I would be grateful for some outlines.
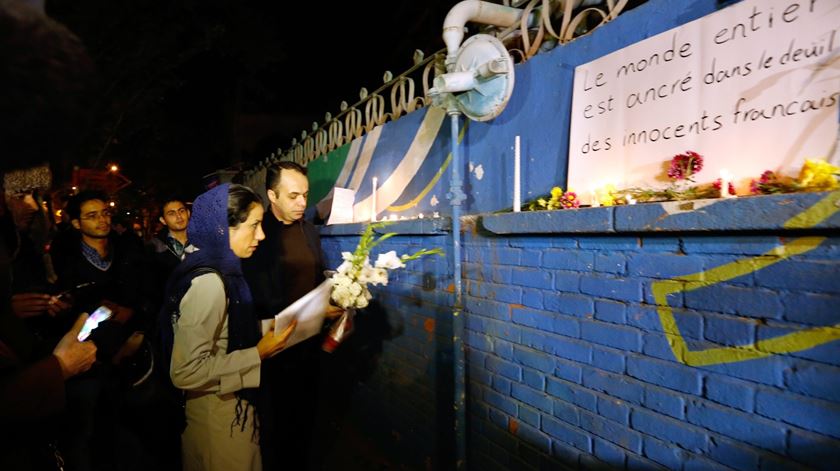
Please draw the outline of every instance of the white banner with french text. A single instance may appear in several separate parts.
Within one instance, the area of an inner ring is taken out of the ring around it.
[[[724,172],[733,175],[739,194],[749,193],[750,178],[758,178],[765,169],[795,176],[806,158],[826,160],[838,164],[838,101],[840,97],[840,3],[836,0],[745,0],[707,16],[655,36],[576,68],[570,132],[568,187],[579,194],[586,204],[593,191],[612,183],[616,188],[637,187],[662,188],[668,185],[667,168],[672,156],[691,150],[704,156],[704,168],[696,176],[697,183],[713,182]]]

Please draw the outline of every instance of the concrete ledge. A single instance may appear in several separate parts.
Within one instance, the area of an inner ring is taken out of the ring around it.
[[[615,230],[622,232],[671,231],[769,230],[815,228],[840,228],[840,192],[821,192],[757,196],[726,199],[714,199],[615,207]]]
[[[402,235],[424,235],[447,234],[451,231],[451,217],[442,217],[440,218],[430,218],[395,221],[376,231],[377,233],[382,234],[392,232]],[[320,226],[321,237],[361,235],[368,223],[353,223],[351,224],[339,224],[328,226]]]
[[[613,231],[613,208],[583,208],[552,211],[533,211],[487,215],[482,218],[482,224],[487,230],[498,234],[521,233],[600,233]]]
[[[777,195],[749,196],[727,199],[711,199],[675,202],[651,203],[623,206],[568,210],[509,213],[483,216],[482,223],[487,230],[499,234],[524,233],[611,233],[644,232],[684,232],[766,230],[835,229],[840,228],[840,191],[832,192],[804,193]]]

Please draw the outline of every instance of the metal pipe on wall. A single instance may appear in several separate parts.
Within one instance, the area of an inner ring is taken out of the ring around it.
[[[465,355],[463,342],[464,332],[464,324],[462,292],[461,255],[461,227],[460,220],[462,203],[466,198],[463,189],[463,182],[460,175],[460,156],[458,146],[459,122],[461,113],[452,105],[446,110],[450,117],[451,136],[452,170],[450,182],[450,191],[448,195],[452,206],[453,270],[455,298],[453,313],[453,350],[454,372],[454,397],[456,456],[456,470],[466,469],[466,414],[465,397],[466,393],[465,376]]]
[[[451,98],[446,101],[446,108],[451,124],[451,136],[452,170],[448,197],[452,206],[453,270],[455,298],[453,313],[454,408],[455,418],[455,470],[463,470],[467,467],[466,444],[466,374],[464,342],[465,321],[463,313],[463,302],[461,256],[461,205],[466,198],[463,188],[458,145],[459,128],[461,112]],[[500,26],[510,26],[517,22],[523,14],[522,10],[477,0],[465,0],[452,7],[444,22],[443,38],[447,48],[446,66],[449,73],[454,73],[455,57],[463,39],[465,24],[469,21]]]

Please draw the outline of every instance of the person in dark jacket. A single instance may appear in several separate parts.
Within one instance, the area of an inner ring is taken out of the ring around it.
[[[150,278],[148,297],[153,305],[153,312],[158,312],[165,303],[166,286],[170,277],[185,257],[185,250],[188,245],[187,230],[191,215],[184,199],[171,195],[161,203],[159,221],[164,226],[147,246],[147,256]],[[183,392],[172,386],[169,374],[169,365],[164,361],[166,348],[161,343],[162,339],[158,324],[146,331],[152,340],[158,357],[155,366],[156,379],[160,386],[154,407],[147,414],[158,418],[154,421],[158,427],[155,432],[157,439],[154,448],[158,450],[160,461],[171,470],[181,469],[181,456],[180,437],[183,427]]]
[[[68,403],[66,420],[62,428],[68,465],[74,469],[116,469],[118,462],[134,453],[141,454],[136,448],[139,438],[118,419],[123,410],[126,387],[141,377],[152,364],[143,365],[136,371],[124,367],[123,360],[132,357],[136,348],[142,344],[143,332],[151,321],[145,318],[148,311],[144,297],[142,252],[138,252],[133,244],[122,245],[111,231],[111,209],[106,196],[99,191],[85,190],[71,197],[66,208],[72,224],[80,236],[76,244],[65,245],[66,253],[53,253],[53,260],[58,276],[57,286],[65,290],[81,285],[92,284],[92,288],[79,293],[74,299],[74,310],[92,312],[102,305],[107,307],[114,313],[93,331],[91,338],[96,345],[99,362],[90,372],[69,382],[67,386]],[[138,376],[124,378],[125,372]],[[128,435],[131,440],[121,440]]]
[[[324,281],[324,263],[318,230],[303,218],[306,207],[309,187],[306,169],[295,163],[285,161],[267,169],[266,188],[270,204],[263,221],[263,229],[266,237],[252,257],[243,261],[243,271],[253,294],[255,312],[263,319],[271,318]],[[264,379],[262,389],[269,396],[261,413],[260,433],[264,450],[275,450],[274,454],[263,452],[263,461],[265,470],[285,469],[310,470],[311,457],[317,455],[313,438],[315,422],[313,411],[317,408],[320,358],[322,335],[317,335],[291,347],[283,354],[267,360],[263,365]],[[296,404],[293,408],[285,407],[289,404]],[[341,314],[339,310],[331,315]]]
[[[0,73],[0,123],[0,143],[3,149],[0,171],[5,181],[10,171],[25,169],[42,163],[59,164],[83,133],[89,110],[93,75],[92,63],[77,37],[66,28],[45,16],[42,12],[19,1],[0,0]],[[35,336],[14,313],[11,304],[11,264],[15,262],[18,242],[13,218],[0,201],[0,356],[0,463],[0,469],[26,471],[56,468],[55,449],[50,448],[56,427],[52,421],[65,405],[65,380],[89,369],[95,360],[96,348],[92,342],[79,342],[76,336],[86,316],[74,319],[72,328],[64,332],[57,344],[50,345]]]
[[[34,334],[56,342],[66,331],[67,323],[61,329],[53,333],[50,328],[55,324],[53,318],[63,315],[71,306],[66,296],[57,296],[58,290],[54,283],[56,277],[47,251],[53,232],[40,195],[49,190],[51,183],[51,173],[48,165],[40,165],[34,167],[8,172],[3,176],[4,200],[14,222],[15,230],[9,240],[14,255],[12,263],[11,302],[13,313],[24,321]]]
[[[108,330],[108,337],[101,334],[94,339],[98,342],[101,360],[109,362],[133,329],[142,330],[147,322],[142,315],[146,312],[145,300],[142,296],[143,271],[142,254],[133,243],[123,244],[111,229],[111,210],[106,195],[96,190],[85,190],[72,197],[66,208],[72,224],[79,236],[74,244],[65,245],[63,253],[52,252],[53,263],[58,277],[57,284],[59,289],[66,290],[91,282],[95,287],[79,294],[74,301],[76,310],[91,312],[101,305],[107,305],[114,313],[111,319],[97,329],[101,332]]]
[[[150,249],[151,274],[154,281],[154,296],[157,306],[161,305],[167,281],[174,269],[182,261],[188,243],[187,236],[187,229],[191,214],[185,203],[185,200],[175,197],[170,197],[161,203],[159,221],[164,227],[151,242]]]
[[[50,459],[55,452],[48,447],[57,447],[58,414],[65,408],[65,381],[91,368],[96,358],[96,346],[91,342],[80,342],[77,337],[87,315],[77,316],[69,330],[60,331],[57,339],[45,336],[41,326],[49,325],[53,317],[67,310],[70,305],[56,296],[47,294],[48,290],[42,256],[37,251],[28,230],[37,213],[31,193],[22,194],[7,194],[8,208],[0,200],[0,219],[14,222],[17,230],[0,238],[0,250],[11,259],[11,266],[4,265],[3,272],[12,274],[11,291],[4,289],[2,314],[0,314],[0,417],[7,426],[0,433],[0,469],[40,469],[47,465],[56,466]]]

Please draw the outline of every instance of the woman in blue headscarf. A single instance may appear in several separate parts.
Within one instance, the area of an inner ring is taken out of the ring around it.
[[[175,314],[170,331],[173,335],[170,369],[170,376],[175,386],[186,391],[186,428],[182,435],[182,456],[184,470],[261,470],[261,463],[256,410],[261,361],[283,349],[294,324],[275,337],[273,328],[261,337],[259,322],[253,311],[250,291],[242,275],[240,260],[251,256],[260,240],[265,238],[260,224],[264,213],[261,197],[248,187],[224,184],[204,193],[195,200],[188,229],[188,239],[193,247],[168,282],[167,303]]]

